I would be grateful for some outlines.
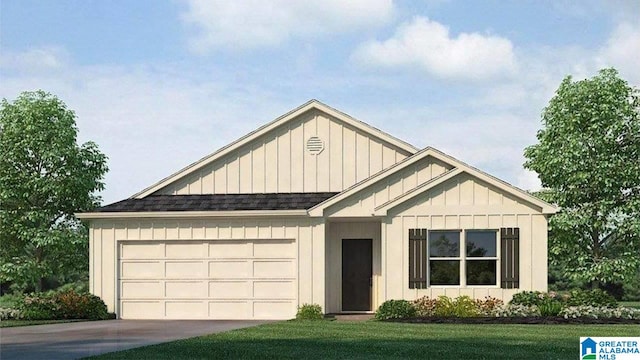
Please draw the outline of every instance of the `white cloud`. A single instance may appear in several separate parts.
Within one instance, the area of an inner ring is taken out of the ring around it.
[[[599,67],[612,66],[616,68],[620,71],[622,77],[637,85],[640,84],[640,66],[639,62],[640,52],[640,23],[634,24],[628,22],[624,22],[617,25],[617,26],[609,38],[606,44],[600,51],[598,62]]]
[[[392,0],[324,0],[302,1],[278,0],[273,1],[251,0],[246,1],[208,0],[187,0],[187,11],[181,15],[184,22],[195,27],[197,34],[190,42],[191,49],[199,53],[205,53],[215,48],[242,49],[275,46],[293,38],[304,38],[351,31],[387,22],[391,19],[394,13],[394,5]]]
[[[41,89],[56,95],[76,112],[79,131],[79,142],[94,141],[109,158],[108,164],[110,169],[105,179],[107,187],[102,196],[106,203],[119,200],[129,196],[249,132],[289,109],[292,104],[284,104],[267,91],[257,89],[249,84],[238,84],[221,76],[215,81],[202,82],[183,68],[176,66],[155,67],[151,66],[122,67],[104,66],[73,66],[60,62],[60,72],[11,73],[3,76],[0,97],[13,101],[21,91]],[[11,55],[18,61],[31,58],[32,50]],[[3,62],[1,71],[8,70]]]
[[[454,37],[446,26],[423,17],[415,17],[412,21],[399,26],[394,36],[384,41],[371,41],[362,45],[354,52],[353,57],[357,62],[374,66],[391,67],[419,67],[436,76],[443,78],[484,79],[513,73],[517,67],[512,43],[507,39],[502,37],[477,33],[461,33]]]
[[[69,57],[68,53],[61,47],[51,46],[32,48],[22,52],[3,49],[0,53],[0,68],[10,70],[21,72],[49,72],[59,70],[64,67]]]

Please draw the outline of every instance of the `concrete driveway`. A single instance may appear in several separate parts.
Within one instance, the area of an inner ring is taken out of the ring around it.
[[[202,320],[109,320],[105,321],[54,324],[8,328],[0,328],[0,359],[4,360],[19,359],[73,359],[165,342],[259,325],[266,321],[224,321]]]

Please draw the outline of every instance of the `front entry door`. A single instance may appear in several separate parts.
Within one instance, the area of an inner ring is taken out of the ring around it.
[[[371,306],[372,266],[372,239],[342,239],[342,311],[371,311]]]

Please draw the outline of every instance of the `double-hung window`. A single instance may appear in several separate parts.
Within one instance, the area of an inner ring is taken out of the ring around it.
[[[497,231],[471,230],[465,231],[465,248],[466,256],[465,263],[466,285],[497,285],[497,273],[498,265],[497,248]]]
[[[460,275],[461,255],[460,248],[461,236],[461,231],[430,231],[428,236],[429,262],[429,281],[430,285],[460,285]]]
[[[449,230],[409,229],[409,288],[422,289],[433,286],[499,286],[503,288],[519,288],[519,228],[502,228],[494,230],[473,229]]]

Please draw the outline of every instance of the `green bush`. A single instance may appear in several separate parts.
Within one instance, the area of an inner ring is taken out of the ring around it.
[[[431,317],[435,315],[435,312],[437,303],[437,299],[430,299],[427,295],[417,299],[413,301],[413,305],[416,310],[416,316],[421,317]]]
[[[530,306],[518,304],[509,304],[505,305],[499,306],[494,309],[493,314],[496,317],[529,317],[540,316],[540,309],[536,306]]]
[[[34,294],[25,295],[18,303],[17,307],[20,312],[20,318],[26,320],[51,320],[58,319],[59,308],[59,304],[57,304],[52,295],[44,293],[32,293]]]
[[[0,308],[8,308],[12,309],[17,307],[23,295],[19,294],[5,294],[1,296],[0,297]]]
[[[488,317],[493,316],[494,310],[499,307],[503,306],[504,302],[500,299],[489,296],[487,296],[483,299],[478,299],[474,300],[475,304],[480,316]]]
[[[549,294],[538,291],[523,291],[513,295],[512,299],[509,304],[517,305],[532,306],[536,306],[542,304],[545,300],[549,299]]]
[[[575,306],[614,307],[618,305],[615,298],[606,292],[600,289],[596,288],[596,289],[587,290],[577,289],[571,290],[569,298],[567,300],[567,305],[571,306]]]
[[[540,312],[541,317],[542,316],[558,316],[563,309],[564,307],[562,303],[556,300],[550,299],[546,301],[545,301],[538,305],[537,306]]]
[[[321,306],[317,304],[304,304],[298,307],[298,310],[296,315],[296,319],[305,320],[322,320],[324,317]]]
[[[480,312],[474,300],[468,296],[459,296],[454,300],[446,296],[439,296],[436,303],[435,315],[445,317],[475,317],[480,315]]]
[[[113,315],[108,313],[107,308],[103,301],[98,297],[88,293],[76,293],[73,289],[64,291],[41,293],[26,295],[19,302],[17,307],[20,312],[20,318],[26,320],[78,319],[101,320],[113,318]]]
[[[376,310],[375,317],[376,320],[401,319],[415,317],[416,315],[416,309],[412,303],[408,301],[404,300],[387,300]]]
[[[20,311],[12,308],[1,308],[0,306],[0,321],[20,319]]]
[[[607,319],[615,318],[616,319],[640,319],[640,309],[636,309],[623,307],[618,307],[614,308],[606,307],[582,306],[572,306],[563,309],[559,315],[565,318],[582,318]]]

